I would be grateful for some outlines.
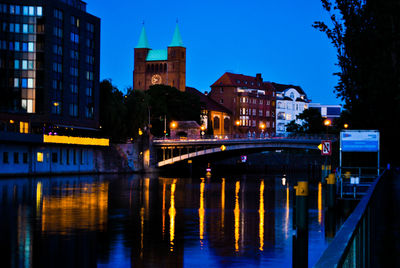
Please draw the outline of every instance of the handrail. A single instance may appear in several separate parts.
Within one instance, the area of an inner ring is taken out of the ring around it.
[[[341,267],[344,263],[351,247],[356,234],[368,210],[368,208],[374,196],[377,186],[381,181],[384,176],[388,174],[386,169],[371,185],[366,194],[361,200],[353,212],[344,223],[338,232],[334,239],[329,245],[317,263],[314,267],[321,268],[337,267]]]

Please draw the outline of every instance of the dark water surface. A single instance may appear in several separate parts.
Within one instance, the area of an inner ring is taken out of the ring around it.
[[[140,175],[120,176],[116,175],[14,179],[0,179],[0,240],[2,267],[139,267],[143,266],[160,267],[261,267],[292,267],[292,211],[294,178],[283,179],[282,175],[261,175],[215,176],[208,178],[167,178],[156,175],[148,177]],[[315,264],[336,231],[336,219],[330,220],[322,208],[322,187],[315,184],[310,186],[309,239],[309,266]]]

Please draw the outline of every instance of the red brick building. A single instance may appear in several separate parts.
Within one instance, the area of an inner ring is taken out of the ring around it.
[[[149,45],[144,26],[143,28],[137,45],[134,50],[134,61],[133,84],[134,89],[141,90],[147,90],[151,85],[162,84],[174,87],[181,91],[185,91],[186,81],[186,49],[183,44],[179,30],[178,25],[176,25],[175,31],[171,42],[167,49],[151,49]]]
[[[268,82],[264,82],[260,73],[253,77],[240,74],[229,73],[227,72],[218,79],[215,83],[211,85],[211,91],[209,97],[232,112],[232,127],[235,133],[255,133],[258,137],[262,132],[271,135],[275,133],[275,101],[276,97],[274,88],[272,84]]]

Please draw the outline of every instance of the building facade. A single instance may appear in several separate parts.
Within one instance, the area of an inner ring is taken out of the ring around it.
[[[308,106],[311,109],[316,109],[320,112],[322,117],[328,119],[332,121],[340,117],[342,107],[340,106],[342,105],[328,105],[317,103],[309,103]]]
[[[212,127],[213,131],[213,135],[220,138],[224,138],[231,135],[233,130],[232,123],[232,115],[231,111],[218,103],[206,95],[194,88],[190,87],[186,87],[186,92],[190,93],[198,97],[202,105],[201,112],[201,117],[200,122],[203,129],[202,131],[206,134],[206,129]]]
[[[257,74],[255,77],[231,73],[227,72],[219,78],[216,82],[211,85],[211,89],[209,97],[232,112],[231,125],[233,134],[241,134],[262,135],[266,134],[271,135],[275,133],[275,93],[274,88],[271,83],[263,81],[261,74]]]
[[[308,108],[308,102],[309,102],[305,93],[301,87],[297,86],[280,84],[276,83],[272,83],[276,91],[276,134],[282,134],[286,133],[286,125],[290,123],[292,120],[296,120],[296,123],[301,124],[301,120],[297,120],[297,115],[301,114],[304,110]]]
[[[159,84],[168,85],[176,88],[181,91],[185,91],[186,85],[186,49],[183,44],[179,30],[178,25],[176,25],[175,31],[171,42],[167,49],[160,49],[156,50],[150,48],[147,37],[146,32],[143,26],[138,43],[134,50],[134,62],[133,81],[134,89],[141,90],[147,90],[150,86]]]
[[[59,132],[76,129],[95,130],[99,127],[99,75],[100,43],[100,19],[86,12],[86,3],[79,0],[55,0],[51,1],[35,0],[0,0],[0,90],[2,97],[0,101],[0,131],[12,131],[24,133],[42,133],[56,130]]]

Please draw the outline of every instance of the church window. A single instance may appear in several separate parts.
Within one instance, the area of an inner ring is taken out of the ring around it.
[[[216,116],[214,118],[214,126],[213,126],[215,130],[218,130],[220,127],[220,118]]]
[[[155,72],[158,72],[158,66],[160,65],[156,64],[155,67]]]
[[[164,72],[167,72],[167,64],[165,62],[164,67]]]
[[[154,64],[152,64],[151,67],[151,72],[154,72]]]
[[[159,68],[160,72],[163,72],[163,65],[161,63]]]
[[[147,71],[150,71],[150,65],[147,65]]]

